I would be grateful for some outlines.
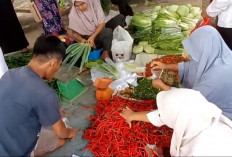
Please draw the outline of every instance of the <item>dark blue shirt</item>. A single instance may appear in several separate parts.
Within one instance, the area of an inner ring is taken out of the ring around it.
[[[26,156],[30,154],[34,147],[37,141],[37,136],[42,126],[48,127],[53,125],[55,123],[61,118],[59,110],[59,102],[58,97],[55,91],[48,86],[37,74],[28,67],[21,67],[23,68],[12,69],[4,74],[0,81],[0,156]]]

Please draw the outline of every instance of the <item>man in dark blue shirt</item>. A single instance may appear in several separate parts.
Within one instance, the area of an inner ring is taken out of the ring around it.
[[[37,39],[34,48],[34,52],[32,60],[29,62],[28,66],[7,71],[0,80],[0,153],[1,156],[29,156],[33,150],[38,139],[38,133],[40,132],[41,126],[46,127],[52,127],[57,136],[63,139],[70,138],[74,138],[76,134],[76,129],[67,129],[62,121],[59,109],[58,97],[55,91],[48,86],[42,79],[51,80],[55,73],[60,67],[60,65],[65,54],[65,47],[59,39],[53,36],[42,36]]]

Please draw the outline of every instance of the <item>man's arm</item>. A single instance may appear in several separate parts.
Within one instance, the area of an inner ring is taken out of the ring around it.
[[[66,127],[63,121],[61,120],[63,119],[61,119],[57,121],[52,127],[54,131],[57,135],[59,138],[67,138],[72,139],[76,136],[77,130],[72,128],[66,128]]]

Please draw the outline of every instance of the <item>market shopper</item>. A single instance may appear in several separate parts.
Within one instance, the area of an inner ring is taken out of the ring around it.
[[[222,115],[222,111],[215,105],[207,101],[201,93],[197,91],[190,89],[181,89],[173,88],[168,91],[164,91],[160,92],[157,96],[157,105],[158,109],[154,111],[134,112],[128,108],[124,109],[121,115],[131,126],[131,121],[140,121],[149,122],[158,127],[163,125],[167,125],[169,127],[173,129],[173,133],[171,141],[170,152],[171,156],[232,156],[231,144],[232,146],[232,121],[226,117]]]
[[[76,42],[87,43],[88,43],[93,47],[99,48],[103,48],[103,52],[101,56],[103,60],[104,59],[107,58],[111,56],[111,48],[113,35],[112,30],[118,26],[120,24],[123,28],[125,25],[125,18],[124,16],[120,14],[116,16],[110,20],[106,23],[104,22],[105,18],[105,16],[103,10],[101,6],[100,0],[72,0],[73,4],[72,8],[69,15],[69,29],[68,31],[69,37],[73,38]]]
[[[225,1],[217,0],[212,0],[212,1],[209,5],[206,10],[203,10],[202,15],[203,17],[207,18],[214,17],[218,17],[217,28],[217,29],[226,43],[232,51],[232,1],[230,0],[223,0]]]
[[[2,76],[8,69],[8,68],[4,59],[3,53],[0,47],[0,80]]]
[[[21,51],[22,53],[30,51],[26,48],[29,44],[26,38],[23,30],[21,24],[20,24],[16,14],[12,3],[11,0],[0,0],[0,19],[1,23],[0,28],[0,46],[4,54],[11,53],[9,52]]]
[[[67,129],[61,118],[61,115],[59,111],[59,100],[55,91],[49,87],[47,83],[45,83],[43,79],[47,80],[51,80],[56,72],[60,67],[60,65],[65,54],[65,47],[59,39],[53,36],[42,36],[37,39],[34,48],[33,57],[27,66],[8,70],[0,80],[0,101],[1,99],[0,108],[0,128],[1,132],[0,137],[0,156],[29,156],[33,150],[37,142],[38,136],[42,126],[46,128],[51,127],[59,138],[54,145],[55,148],[58,147],[61,140],[70,139],[74,138],[76,134],[76,129]]]
[[[232,119],[232,99],[231,95],[232,91],[232,84],[231,80],[232,76],[232,53],[231,51],[223,40],[221,36],[216,29],[210,26],[205,26],[196,30],[193,34],[183,41],[183,45],[185,50],[189,53],[192,59],[190,61],[177,64],[165,64],[158,62],[152,62],[152,67],[154,64],[154,69],[165,69],[174,71],[178,71],[181,87],[193,89],[201,92],[205,96],[208,101],[213,103],[218,106],[229,119]],[[158,79],[153,81],[153,87],[163,90],[169,90],[171,87],[163,83],[161,80]]]
[[[37,7],[41,15],[42,19],[43,29],[43,33],[44,35],[55,34],[64,34],[65,31],[63,27],[62,26],[61,16],[59,10],[56,0],[34,0]]]

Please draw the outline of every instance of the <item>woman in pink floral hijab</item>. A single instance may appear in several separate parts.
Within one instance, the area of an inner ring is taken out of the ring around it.
[[[125,24],[125,17],[122,15],[118,15],[109,21],[110,22],[105,23],[105,16],[103,10],[101,6],[100,0],[72,0],[73,5],[69,15],[69,28],[68,33],[71,38],[73,38],[76,42],[87,43],[88,43],[93,47],[99,48],[103,48],[102,59],[104,59],[108,57],[110,57],[111,47],[112,40],[113,36],[112,30],[119,25],[123,26],[124,28]]]

